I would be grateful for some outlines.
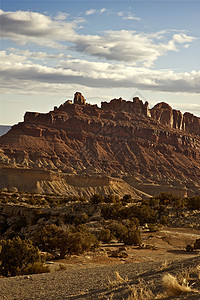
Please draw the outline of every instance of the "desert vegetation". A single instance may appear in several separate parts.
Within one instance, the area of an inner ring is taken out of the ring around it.
[[[1,247],[0,256],[0,263],[1,261],[0,270],[0,274],[4,276],[12,276],[26,274],[31,274],[35,273],[48,272],[48,268],[43,266],[42,262],[42,258],[39,252],[39,249],[33,245],[33,242],[29,239],[22,240],[20,237],[14,237],[13,239],[3,240],[0,241],[0,249]]]
[[[109,287],[117,292],[120,288],[126,290],[127,296],[122,299],[133,300],[137,300],[174,299],[182,299],[181,296],[183,296],[183,299],[199,299],[200,292],[199,288],[197,289],[196,287],[200,287],[200,270],[198,264],[197,266],[182,268],[174,273],[169,273],[165,270],[158,283],[157,279],[152,278],[150,282],[147,283],[143,278],[139,278],[137,284],[131,284],[131,280],[127,277],[121,276],[117,270],[114,275],[112,281],[109,277],[108,282]],[[112,299],[112,297],[108,299]]]
[[[48,271],[43,267],[44,255],[42,260],[40,256],[41,251],[51,254],[54,259],[61,259],[75,255],[79,255],[89,251],[93,252],[97,251],[102,244],[119,243],[126,246],[132,246],[144,249],[141,234],[141,228],[145,229],[152,233],[159,230],[164,226],[172,224],[172,217],[177,220],[177,216],[181,217],[187,212],[200,211],[200,197],[183,198],[169,194],[164,194],[145,200],[135,200],[129,194],[120,197],[113,195],[100,195],[96,194],[88,199],[81,197],[68,197],[61,195],[46,195],[30,193],[9,192],[4,190],[0,192],[0,213],[6,208],[11,214],[1,213],[0,226],[1,237],[0,246],[0,273],[4,276],[12,276],[30,273]],[[192,251],[199,248],[199,240],[194,241],[194,243],[186,247],[186,251]],[[128,257],[125,251],[123,254],[115,253],[111,255],[114,257]],[[17,213],[13,215],[12,209],[15,207],[19,209]],[[196,228],[200,229],[200,223],[195,223]],[[15,250],[16,247],[22,250]]]

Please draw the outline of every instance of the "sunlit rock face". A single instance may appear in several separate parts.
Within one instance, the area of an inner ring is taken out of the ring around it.
[[[132,186],[143,183],[154,184],[170,187],[182,186],[183,190],[193,188],[198,194],[200,178],[200,118],[188,113],[183,114],[179,111],[173,109],[166,103],[162,102],[149,109],[148,102],[144,102],[136,97],[131,101],[126,101],[121,98],[101,103],[101,109],[96,105],[89,104],[80,92],[76,92],[73,101],[69,100],[47,113],[31,112],[25,112],[24,121],[13,126],[9,132],[0,138],[0,165],[1,189],[5,186],[20,186],[20,182],[26,182],[31,190],[31,175],[23,175],[27,172],[21,172],[19,177],[19,170],[34,170],[33,176],[34,180],[34,189],[44,189],[48,181],[48,188],[54,190],[56,185],[58,191],[66,180],[63,176],[70,174],[74,176],[107,176],[115,178],[132,178],[129,182]],[[24,183],[23,189],[27,188]]]

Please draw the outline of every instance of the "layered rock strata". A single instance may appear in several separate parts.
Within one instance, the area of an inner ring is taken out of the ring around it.
[[[0,188],[11,185],[10,178],[4,174],[10,174],[18,169],[36,171],[40,173],[50,171],[56,173],[55,178],[62,178],[61,182],[65,181],[64,176],[68,174],[79,176],[108,176],[122,180],[128,177],[133,179],[125,184],[153,195],[160,189],[155,186],[171,187],[182,194],[192,193],[196,194],[200,193],[200,119],[189,113],[183,114],[179,111],[173,109],[167,104],[162,102],[149,109],[148,102],[144,102],[138,98],[133,98],[133,101],[126,101],[121,98],[111,100],[110,103],[102,102],[100,108],[96,105],[87,104],[81,93],[77,92],[74,97],[74,104],[71,99],[48,113],[25,112],[24,121],[15,125],[8,133],[0,138],[0,160],[1,174]],[[53,184],[56,180],[43,180],[40,175],[40,182],[51,182],[49,190],[54,190]],[[40,192],[42,184],[38,183]],[[152,190],[147,185],[152,186]]]

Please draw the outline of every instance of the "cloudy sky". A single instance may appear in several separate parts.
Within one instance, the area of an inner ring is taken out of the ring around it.
[[[2,0],[0,13],[1,21],[1,35],[0,68],[1,74],[0,125],[11,125],[22,121],[25,111],[34,111],[47,112],[52,109],[54,105],[59,105],[68,99],[73,99],[73,94],[77,91],[81,91],[89,103],[98,103],[121,97],[128,100],[137,95],[142,99],[149,102],[150,107],[161,101],[168,102],[171,106],[184,112],[189,111],[200,117],[200,61],[199,57],[200,45],[200,1],[145,1],[141,0],[135,1],[62,1],[36,0],[32,1]]]

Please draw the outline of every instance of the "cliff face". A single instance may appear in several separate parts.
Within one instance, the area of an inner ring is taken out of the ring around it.
[[[27,112],[24,117],[24,121],[16,125],[5,135],[0,138],[0,167],[4,168],[19,169],[48,170],[61,174],[96,175],[98,174],[123,178],[132,177],[131,185],[135,187],[142,183],[174,186],[178,183],[183,189],[188,186],[194,185],[195,193],[199,191],[200,173],[200,118],[196,117],[189,113],[183,114],[179,111],[173,110],[167,103],[159,103],[150,110],[147,102],[143,103],[139,98],[135,98],[131,101],[126,101],[121,98],[111,100],[110,103],[102,102],[101,106],[86,104],[86,100],[79,92],[74,95],[74,104],[70,100],[46,114]],[[1,188],[7,185],[8,180],[5,175],[1,180]]]
[[[104,110],[106,110],[118,112],[122,111],[127,112],[133,114],[140,114],[151,117],[151,115],[150,111],[148,107],[148,102],[142,103],[144,102],[137,97],[133,97],[133,102],[124,100],[122,98],[116,99],[111,100],[110,103],[104,102],[101,103],[101,108]]]
[[[159,122],[167,127],[177,129],[197,135],[200,135],[200,118],[197,117],[192,114],[188,113],[186,113],[182,114],[180,111],[172,109],[168,104],[162,102],[154,106],[151,110],[151,114],[152,118],[153,118],[159,121]]]

